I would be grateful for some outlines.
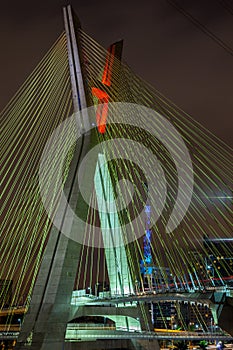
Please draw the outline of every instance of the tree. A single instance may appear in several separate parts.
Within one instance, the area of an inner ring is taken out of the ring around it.
[[[204,340],[201,340],[199,343],[200,348],[203,350],[205,350],[206,349],[208,345],[208,341]]]

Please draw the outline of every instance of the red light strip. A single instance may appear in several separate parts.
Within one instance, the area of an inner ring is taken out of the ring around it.
[[[109,95],[101,89],[93,87],[92,90],[92,94],[98,98],[98,104],[96,112],[96,122],[98,130],[101,134],[104,134],[106,130],[106,125],[108,113],[108,107]]]
[[[92,87],[92,95],[98,98],[98,104],[96,114],[96,122],[98,130],[101,134],[104,134],[106,130],[106,125],[108,113],[108,104],[110,97],[106,92],[98,88],[94,87]],[[104,69],[102,79],[102,83],[107,86],[110,86],[112,81],[112,74],[113,66],[115,55],[115,48],[116,44],[112,44],[108,50],[108,52]]]

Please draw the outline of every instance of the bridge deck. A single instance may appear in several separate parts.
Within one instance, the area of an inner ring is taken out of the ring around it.
[[[225,335],[217,333],[198,333],[192,332],[172,333],[166,332],[157,334],[159,333],[140,331],[132,331],[110,330],[101,330],[89,329],[91,330],[70,329],[68,327],[66,335],[66,341],[84,341],[94,339],[92,340],[101,339],[130,339],[134,338],[143,339],[156,339],[167,340],[171,339],[184,340],[218,340],[228,341],[233,339],[230,335]]]

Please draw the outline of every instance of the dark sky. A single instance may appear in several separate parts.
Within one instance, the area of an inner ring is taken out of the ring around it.
[[[83,29],[105,47],[119,38],[125,39],[124,58],[134,71],[154,86],[168,98],[228,144],[233,146],[232,129],[233,119],[232,115],[233,105],[232,89],[233,85],[233,56],[199,29],[165,0],[108,1],[104,0],[77,0],[70,2],[81,20]],[[34,1],[25,0],[19,1],[2,1],[0,12],[0,43],[1,47],[0,64],[1,83],[0,88],[0,110],[6,104],[60,34],[63,29],[62,6],[68,3],[60,0]],[[233,48],[233,0],[174,0],[180,5],[226,44]]]

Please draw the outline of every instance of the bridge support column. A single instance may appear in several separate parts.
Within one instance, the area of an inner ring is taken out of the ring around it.
[[[212,299],[213,303],[210,304],[210,308],[213,316],[214,322],[216,324],[218,324],[218,321],[223,308],[224,302],[225,304],[226,297],[226,293],[224,292],[214,292]]]

